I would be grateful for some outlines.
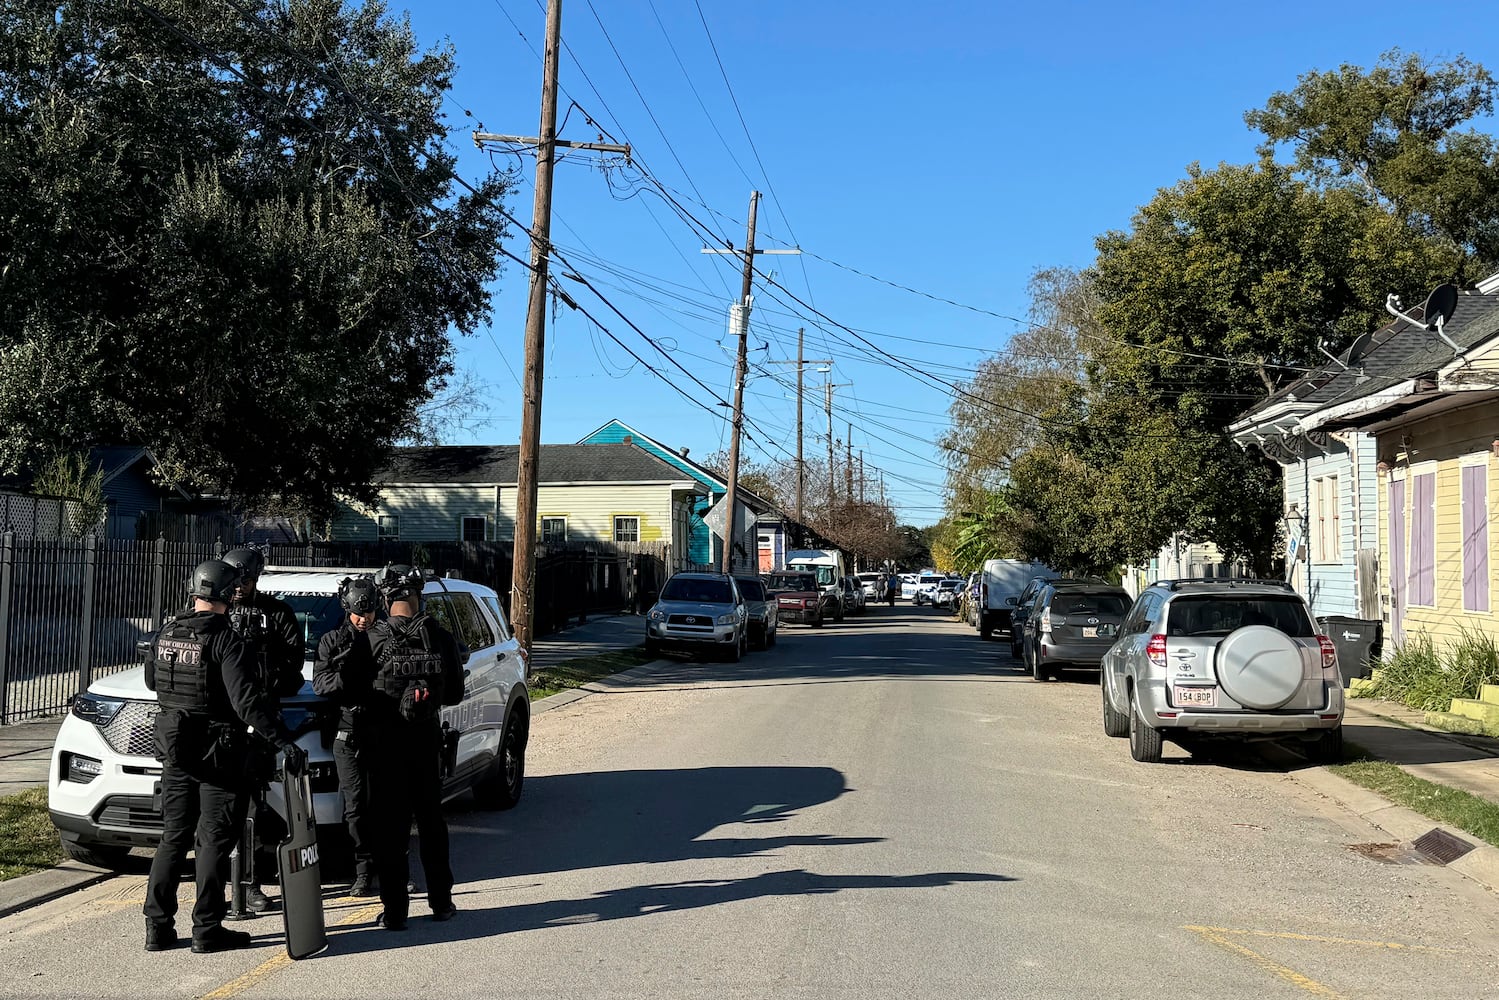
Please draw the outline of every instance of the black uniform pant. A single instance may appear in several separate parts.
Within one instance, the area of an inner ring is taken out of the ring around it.
[[[340,730],[335,738],[333,754],[343,800],[343,817],[352,842],[356,876],[369,876],[375,874],[374,861],[378,830],[371,802],[371,762],[373,750],[363,744],[370,738],[364,734]]]
[[[144,914],[154,925],[173,926],[177,908],[178,871],[190,850],[195,852],[196,899],[193,911],[193,937],[199,937],[222,923],[227,907],[225,895],[230,853],[241,835],[248,803],[246,792],[192,777],[169,763],[164,763],[161,777],[164,832],[151,864]]]
[[[403,919],[408,915],[409,841],[413,819],[417,826],[420,856],[427,886],[429,904],[435,911],[450,904],[454,878],[450,867],[448,833],[441,809],[441,781],[440,766],[441,732],[435,724],[414,726],[399,722],[380,735],[380,749],[370,776],[372,800],[377,817],[375,863],[380,885],[380,895],[387,919]]]

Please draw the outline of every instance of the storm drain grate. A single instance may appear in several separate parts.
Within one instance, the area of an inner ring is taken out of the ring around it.
[[[1411,847],[1430,859],[1433,864],[1446,865],[1462,857],[1475,849],[1476,845],[1435,828],[1414,841]]]

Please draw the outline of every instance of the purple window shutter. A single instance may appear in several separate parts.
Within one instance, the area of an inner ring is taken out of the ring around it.
[[[1434,534],[1434,499],[1435,473],[1415,476],[1413,496],[1410,583],[1409,597],[1411,605],[1434,606],[1435,539]]]
[[[1487,494],[1487,464],[1480,466],[1466,466],[1462,468],[1463,570],[1463,605],[1465,610],[1487,612],[1489,608],[1488,523]]]

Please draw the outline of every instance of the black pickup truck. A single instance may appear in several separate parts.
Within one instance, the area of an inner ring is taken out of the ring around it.
[[[765,579],[768,598],[776,602],[779,621],[804,624],[814,627],[820,627],[824,621],[836,617],[836,597],[818,585],[816,575],[812,573],[783,571],[770,573]]]

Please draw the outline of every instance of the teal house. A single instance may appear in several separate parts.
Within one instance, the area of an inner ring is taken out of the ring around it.
[[[716,474],[690,459],[686,447],[675,451],[617,419],[613,419],[580,440],[578,444],[631,443],[675,467],[704,486],[709,494],[695,498],[688,523],[688,562],[697,565],[719,565],[722,554],[722,543],[703,520],[703,515],[717,503],[727,491],[727,482]],[[772,504],[749,491],[740,491],[740,501],[758,515],[771,512]],[[757,549],[755,532],[751,528],[746,541],[740,543],[746,552],[736,557],[736,564],[755,565]]]

